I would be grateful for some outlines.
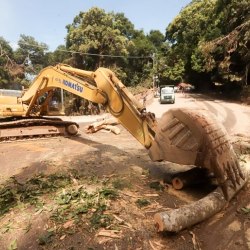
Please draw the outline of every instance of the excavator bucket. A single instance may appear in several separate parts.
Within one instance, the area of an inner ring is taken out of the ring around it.
[[[227,186],[229,182],[226,180],[230,180],[234,187],[240,182],[240,178],[244,179],[237,157],[230,142],[228,134],[224,128],[207,110],[181,109],[172,109],[165,113],[159,121],[157,126],[155,138],[149,150],[150,158],[154,161],[162,161],[164,160],[181,164],[190,165],[205,168],[216,177],[218,183],[221,187],[226,199],[228,198]]]

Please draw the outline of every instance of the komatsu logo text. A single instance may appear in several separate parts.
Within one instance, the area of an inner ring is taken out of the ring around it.
[[[60,83],[65,85],[66,86],[71,88],[72,89],[76,90],[78,92],[82,93],[83,91],[83,87],[81,86],[77,83],[73,83],[64,79],[62,79],[56,78],[55,80]]]

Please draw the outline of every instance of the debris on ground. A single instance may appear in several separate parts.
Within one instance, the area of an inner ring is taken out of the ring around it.
[[[170,210],[155,214],[154,218],[158,232],[166,231],[171,232],[178,232],[194,225],[209,218],[217,213],[225,207],[228,203],[228,201],[226,200],[220,187],[217,187],[215,190],[203,198],[195,202],[188,204],[177,209]],[[248,159],[248,163],[242,164],[243,171],[246,178],[240,180],[239,184],[236,184],[236,188],[229,185],[228,186],[229,201],[233,198],[236,194],[247,182],[249,177],[250,171],[250,162]]]
[[[204,222],[175,233],[161,232],[157,233],[153,219],[155,214],[182,207],[205,196],[207,192],[203,192],[203,185],[193,188],[189,186],[181,191],[174,189],[170,181],[167,186],[162,180],[161,163],[148,163],[148,156],[144,149],[133,142],[125,131],[118,136],[111,133],[108,138],[104,133],[98,134],[98,143],[94,134],[88,137],[88,144],[84,143],[85,138],[73,140],[64,139],[54,139],[47,142],[26,142],[4,145],[2,156],[8,153],[8,148],[12,155],[14,150],[26,149],[25,158],[30,154],[33,158],[38,156],[34,151],[41,152],[42,158],[37,158],[36,163],[21,170],[21,175],[17,174],[1,184],[0,193],[0,205],[1,209],[0,224],[0,243],[1,249],[16,249],[20,250],[33,249],[42,250],[77,249],[109,249],[113,250],[155,249],[160,250],[171,249],[175,250],[186,249],[198,249],[207,250],[212,249],[245,250],[250,239],[250,205],[249,194],[250,186],[249,182],[230,203],[227,207]],[[45,160],[45,155],[47,151],[51,160]],[[244,162],[248,161],[245,155],[240,155]],[[122,142],[122,151],[117,145]],[[175,167],[168,163],[167,168]],[[15,165],[18,158],[15,153]],[[59,159],[58,152],[62,152]]]

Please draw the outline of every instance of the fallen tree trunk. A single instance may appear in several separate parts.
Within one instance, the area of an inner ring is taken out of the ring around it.
[[[120,134],[120,129],[117,127],[113,125],[115,125],[119,124],[118,120],[115,118],[108,118],[110,119],[106,119],[99,121],[95,122],[89,125],[85,128],[86,133],[94,133],[102,129],[108,130],[114,133],[115,134]]]
[[[158,232],[166,231],[171,232],[178,232],[184,229],[194,225],[202,221],[207,219],[223,209],[228,202],[224,197],[223,193],[220,187],[218,188],[203,198],[197,201],[187,205],[185,205],[177,209],[173,209],[155,214],[154,218],[156,227]],[[245,176],[246,176],[245,180],[241,180],[239,186],[238,184],[235,190],[231,185],[228,189],[229,199],[230,201],[235,195],[246,183],[249,177],[250,161],[244,166],[245,172]]]

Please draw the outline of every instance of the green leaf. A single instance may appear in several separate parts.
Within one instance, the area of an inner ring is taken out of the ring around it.
[[[137,206],[141,208],[142,207],[148,206],[150,203],[151,202],[146,199],[138,199],[136,202]]]
[[[53,237],[55,233],[53,232],[55,231],[49,231],[45,232],[42,236],[39,237],[38,242],[39,245],[45,245],[51,242],[52,242],[52,235]]]
[[[242,207],[241,210],[242,211],[246,214],[250,213],[250,208]]]
[[[13,240],[8,248],[8,250],[16,250],[17,248],[17,240],[15,240],[17,239]]]

